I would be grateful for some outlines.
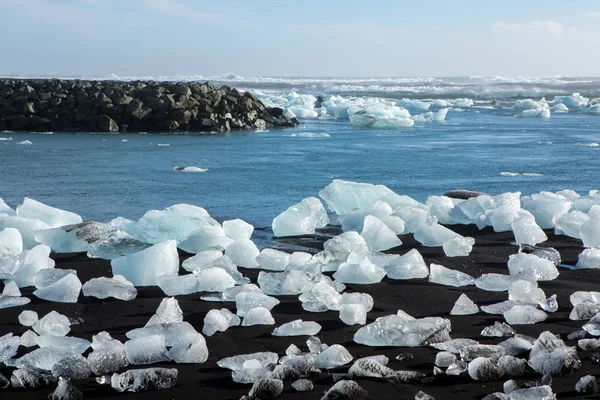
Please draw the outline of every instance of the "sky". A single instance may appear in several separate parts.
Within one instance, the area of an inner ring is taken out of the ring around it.
[[[347,77],[478,76],[600,76],[600,0],[505,0],[501,1],[445,0],[411,1],[397,0],[211,0],[0,0],[0,75],[73,76],[159,76],[198,75],[207,77],[233,73],[245,76],[332,76]]]

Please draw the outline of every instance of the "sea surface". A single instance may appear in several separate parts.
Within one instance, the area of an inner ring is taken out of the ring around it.
[[[408,195],[420,201],[452,189],[463,188],[495,194],[512,190],[528,194],[544,190],[556,191],[568,188],[583,194],[600,186],[600,113],[594,112],[594,98],[600,97],[600,78],[392,78],[388,79],[308,78],[248,78],[229,75],[221,77],[175,77],[180,80],[210,80],[253,92],[264,100],[310,110],[317,95],[326,101],[332,96],[354,104],[379,102],[389,108],[402,98],[417,99],[434,104],[431,109],[449,108],[444,122],[417,122],[411,127],[382,128],[353,125],[347,115],[336,118],[317,109],[318,117],[302,118],[299,127],[255,132],[234,132],[223,134],[150,134],[32,133],[0,132],[0,195],[10,206],[17,206],[27,196],[51,205],[78,213],[86,220],[109,221],[118,216],[137,220],[146,210],[163,208],[178,203],[188,203],[203,207],[218,220],[241,218],[260,228],[268,227],[275,216],[303,198],[318,195],[319,190],[335,179],[385,184],[398,193]],[[517,100],[529,98],[539,102],[543,96],[551,118],[523,118]],[[554,96],[569,96],[576,92],[589,99],[587,106],[569,107],[569,112],[554,112]],[[461,107],[452,102],[460,98],[472,99],[474,105]],[[200,167],[200,172],[174,171],[174,167]],[[427,110],[409,110],[413,116]],[[111,80],[135,78],[110,76]]]

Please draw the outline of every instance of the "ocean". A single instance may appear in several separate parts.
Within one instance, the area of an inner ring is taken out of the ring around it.
[[[556,191],[568,188],[583,194],[600,187],[600,105],[600,78],[507,78],[503,77],[483,78],[253,78],[228,75],[219,77],[170,77],[171,80],[206,80],[252,92],[268,104],[284,107],[288,113],[298,116],[301,122],[298,127],[257,132],[234,132],[223,134],[140,134],[42,133],[0,132],[0,195],[10,206],[17,206],[27,197],[80,214],[86,220],[109,221],[118,216],[137,220],[149,209],[161,209],[177,203],[187,203],[202,206],[217,220],[241,218],[260,228],[268,227],[278,214],[304,198],[318,195],[319,190],[335,179],[384,184],[398,193],[408,195],[420,201],[452,189],[463,188],[495,194],[512,190],[528,194],[544,190]],[[164,77],[109,77],[109,79],[168,79]],[[197,172],[175,171],[174,167],[198,167]],[[440,110],[448,110],[443,121],[436,117]],[[409,111],[404,111],[395,104],[402,104]]]

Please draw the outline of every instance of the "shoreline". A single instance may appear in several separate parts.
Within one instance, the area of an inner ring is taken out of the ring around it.
[[[215,362],[227,356],[263,351],[273,351],[283,356],[288,345],[295,344],[305,351],[308,336],[272,338],[271,333],[274,327],[299,318],[320,323],[324,327],[317,337],[329,345],[337,343],[346,347],[354,358],[382,354],[390,358],[390,367],[396,370],[418,371],[427,375],[426,380],[412,385],[365,379],[356,380],[369,394],[367,399],[412,399],[420,390],[440,400],[454,394],[463,399],[475,399],[502,390],[502,385],[508,378],[492,382],[474,381],[467,376],[432,375],[437,350],[429,347],[404,348],[392,347],[368,347],[354,343],[353,336],[360,326],[347,326],[339,319],[338,312],[308,313],[303,310],[296,296],[277,296],[281,303],[272,310],[276,326],[233,327],[206,338],[210,357],[205,364],[180,364],[168,363],[152,365],[179,369],[179,376],[176,388],[161,391],[119,394],[109,387],[98,385],[93,378],[74,382],[75,386],[84,393],[85,398],[107,399],[116,396],[133,399],[200,398],[240,399],[251,387],[231,381],[231,371],[219,368]],[[427,279],[393,280],[386,278],[380,283],[369,285],[348,284],[347,292],[363,292],[373,296],[375,303],[373,310],[368,313],[368,324],[379,317],[396,313],[400,309],[415,317],[440,316],[452,321],[451,338],[471,338],[485,344],[497,344],[506,338],[481,337],[480,332],[485,327],[504,320],[502,316],[480,313],[464,316],[449,316],[449,312],[460,293],[465,293],[479,306],[505,300],[507,292],[486,292],[472,286],[456,288],[429,283]],[[28,328],[18,325],[17,316],[24,309],[35,310],[42,315],[54,309],[70,318],[84,318],[82,324],[72,326],[72,335],[90,340],[93,334],[106,329],[115,339],[126,340],[124,332],[145,324],[165,295],[158,287],[140,287],[137,299],[125,302],[112,299],[102,300],[81,296],[76,304],[49,303],[32,296],[30,305],[3,310],[0,335],[10,332],[21,335]],[[441,247],[424,247],[414,240],[411,234],[400,236],[403,245],[388,252],[403,254],[416,247],[428,264],[436,263],[477,276],[489,272],[506,273],[507,256],[518,252],[518,247],[511,244],[514,240],[512,232],[495,233],[488,227],[480,231],[473,225],[449,225],[452,230],[477,240],[472,252],[468,257],[447,258]],[[576,290],[600,291],[600,275],[594,270],[571,270],[559,268],[560,274],[557,280],[539,283],[549,296],[557,293],[559,309],[545,321],[532,325],[513,325],[517,333],[535,337],[547,330],[560,335],[569,346],[577,346],[577,341],[567,340],[566,335],[581,328],[585,321],[571,321],[568,317],[570,310],[569,296]],[[91,258],[81,254],[51,254],[57,263],[56,267],[76,269],[82,282],[98,276],[111,276],[110,262]],[[554,392],[561,398],[584,398],[573,389],[581,376],[600,374],[600,364],[594,364],[590,359],[591,352],[578,350],[583,366],[573,374],[552,379]],[[200,331],[205,314],[211,309],[227,308],[235,312],[235,303],[201,301],[199,293],[176,297],[184,313],[184,319]],[[296,392],[287,381],[284,385],[283,399],[319,398],[334,383],[332,373],[347,372],[347,366],[310,376],[315,386],[312,392]],[[544,230],[550,239],[541,245],[555,248],[561,253],[563,264],[574,265],[581,250],[581,241]],[[291,246],[319,248],[329,235],[335,234],[335,228],[329,227],[323,235],[279,240],[280,249]],[[3,391],[3,400],[45,398],[54,387],[33,391],[10,389]],[[524,376],[515,380],[522,387],[526,381],[539,381],[540,376],[528,369]],[[239,268],[241,272],[255,282],[260,270]],[[408,361],[397,361],[396,356],[406,351],[415,357]],[[1,372],[9,377],[11,368],[0,368]],[[23,289],[23,295],[30,296],[33,289]],[[180,252],[181,261],[191,255]]]

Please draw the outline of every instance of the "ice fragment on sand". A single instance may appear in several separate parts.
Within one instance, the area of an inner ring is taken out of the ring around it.
[[[5,281],[4,283],[4,287],[2,293],[3,296],[20,297],[21,293],[17,284],[13,281]]]
[[[289,208],[274,219],[272,225],[274,235],[279,237],[290,236],[295,236],[311,234],[315,234],[315,229],[324,227],[329,223],[329,219],[325,210],[321,202],[316,197],[311,197],[305,199]]]
[[[591,375],[586,375],[581,378],[576,384],[575,388],[578,393],[589,393],[594,394],[598,392],[598,388],[595,376]]]
[[[13,357],[17,354],[18,348],[21,342],[19,335],[14,337],[12,333],[9,333],[0,337],[0,362],[4,362],[9,359]]]
[[[213,249],[200,252],[193,256],[183,261],[182,266],[186,271],[192,272],[201,267],[206,267],[214,261],[218,259],[223,256],[223,251]]]
[[[133,254],[115,259],[111,261],[112,270],[115,275],[122,275],[136,286],[150,286],[158,284],[158,277],[166,275],[177,275],[179,270],[179,258],[176,243],[173,239],[165,242],[159,243],[149,248]]]
[[[449,352],[443,351],[436,354],[435,363],[436,366],[444,368],[448,367],[454,363],[455,363],[457,359],[455,354]]]
[[[556,279],[558,277],[559,273],[553,262],[536,256],[532,254],[518,253],[520,254],[514,254],[509,256],[508,267],[511,275],[515,275],[522,273],[532,275],[536,280],[545,281]]]
[[[593,248],[600,248],[600,216],[597,216],[585,222],[581,225],[579,233],[581,238],[583,242],[584,247]]]
[[[543,230],[537,225],[534,219],[528,217],[524,217],[516,221],[512,222],[511,226],[514,233],[516,242],[520,245],[525,244],[536,245],[543,242],[547,240],[547,237]]]
[[[148,336],[130,340],[125,343],[125,352],[129,363],[133,365],[150,364],[160,362],[170,361],[167,350],[165,346],[165,337],[157,335],[151,335],[153,336]]]
[[[456,237],[443,243],[443,249],[446,256],[449,257],[467,256],[471,253],[475,240],[470,237]]]
[[[424,278],[429,275],[429,270],[423,258],[417,249],[412,249],[405,254],[391,261],[385,268],[387,275],[390,279],[415,279]]]
[[[165,368],[149,368],[145,369],[130,370],[120,374],[114,373],[111,379],[111,386],[119,392],[139,392],[171,388],[175,386],[177,382],[178,371],[174,368],[169,369]]]
[[[26,332],[21,335],[21,343],[20,345],[24,347],[30,347],[37,346],[37,339],[38,335],[34,332],[31,330],[27,330]]]
[[[177,300],[174,298],[164,298],[159,305],[156,312],[145,325],[147,327],[156,324],[174,323],[183,321],[183,313],[179,305]]]
[[[173,276],[162,276],[158,278],[158,285],[163,291],[167,296],[185,295],[194,293],[198,291],[198,281],[197,277],[193,274],[185,274],[187,275]]]
[[[478,306],[466,295],[463,293],[458,299],[455,303],[451,311],[450,310],[450,315],[469,315],[476,314],[479,310]]]
[[[321,329],[321,325],[315,322],[311,321],[303,321],[299,319],[284,324],[274,329],[272,333],[273,336],[292,336],[315,335],[319,333]]]
[[[475,279],[475,285],[479,288],[483,290],[490,291],[507,291],[514,282],[520,279],[520,276],[504,275],[505,274],[487,273],[489,274],[484,274],[479,277]]]
[[[77,224],[82,222],[82,218],[77,214],[49,206],[38,201],[29,198],[25,198],[23,204],[17,207],[16,213],[20,217],[35,219],[38,219],[44,222],[53,228],[71,224]]]
[[[583,252],[579,254],[578,259],[576,266],[577,269],[600,269],[600,249],[596,248],[589,248],[583,250]]]
[[[78,299],[82,286],[80,281],[75,274],[69,274],[52,284],[43,288],[36,290],[33,294],[39,298],[49,301],[65,303],[76,303]]]
[[[361,232],[364,227],[365,217],[370,215],[378,218],[383,221],[383,219],[391,214],[393,210],[391,206],[385,202],[377,201],[376,203],[369,207],[357,209],[349,212],[339,217],[339,223],[341,224],[343,232],[354,231]]]
[[[525,370],[526,364],[526,360],[518,358],[508,355],[503,355],[498,360],[498,365],[501,369],[504,376],[509,377],[519,377],[523,375]]]
[[[86,359],[79,354],[69,353],[68,352],[61,356],[60,359],[52,366],[51,371],[54,376],[61,377],[71,380],[85,379],[91,375],[91,369]]]
[[[240,219],[235,219],[233,220],[224,221],[222,225],[226,235],[231,238],[235,240],[250,239],[255,228],[250,224]]]
[[[424,226],[419,230],[414,233],[414,238],[422,244],[427,247],[438,247],[443,246],[444,243],[450,240],[457,238],[462,238],[462,236],[443,226],[436,223],[429,225],[428,224]]]
[[[336,281],[344,283],[365,284],[371,284],[380,282],[386,274],[386,271],[382,268],[375,265],[367,259],[364,259],[363,261],[357,264],[353,264],[346,262],[340,265],[338,269],[334,274],[334,277]]]
[[[364,225],[361,234],[368,246],[378,251],[383,251],[402,245],[401,241],[392,230],[385,225],[381,220],[374,216],[369,215],[364,218]]]
[[[483,329],[480,336],[493,337],[499,337],[512,336],[516,333],[512,327],[503,322],[501,323],[496,321],[493,326],[489,326]]]
[[[434,343],[449,339],[448,334],[450,330],[450,321],[446,319],[438,317],[431,317],[416,319],[403,313],[402,315],[392,315],[381,317],[376,320],[372,323],[360,328],[354,335],[354,342],[370,346],[403,346],[410,347],[419,346],[428,343]]]
[[[178,363],[204,363],[208,358],[208,350],[205,339],[202,335],[198,333],[186,334],[181,336],[172,346],[168,353],[169,358]]]
[[[69,380],[59,376],[58,385],[54,392],[49,395],[48,398],[50,400],[83,400],[84,396],[82,392],[78,390],[75,386],[73,386]]]
[[[218,226],[207,225],[191,233],[189,237],[178,245],[179,248],[189,253],[197,253],[214,249],[215,250],[223,250],[232,243],[234,242],[234,240],[226,236],[224,229]],[[249,239],[240,239],[244,241]]]
[[[578,347],[585,351],[595,351],[600,350],[600,340],[598,339],[582,339],[578,340]]]
[[[497,380],[501,378],[503,374],[502,370],[495,361],[489,358],[482,357],[478,357],[471,361],[468,366],[468,373],[470,377],[474,380],[479,381],[488,381]]]
[[[505,355],[505,350],[502,346],[494,345],[475,344],[473,345],[467,346],[460,350],[460,355],[462,360],[469,362],[477,358],[482,357],[488,358],[496,360],[501,356]]]
[[[455,270],[449,269],[441,265],[431,263],[430,268],[429,281],[431,282],[449,286],[459,287],[462,286],[473,285],[475,281],[473,277],[465,273]]]
[[[92,346],[93,352],[88,355],[88,362],[94,374],[99,375],[117,371],[129,365],[124,346],[120,341],[114,339],[106,332],[101,332],[93,336]]]
[[[256,307],[263,307],[270,310],[281,302],[274,297],[268,296],[262,293],[248,292],[242,292],[237,294],[235,298],[237,311],[236,310],[236,314],[241,317],[244,317],[248,311]]]
[[[6,228],[0,232],[0,258],[19,255],[23,250],[23,240],[20,231],[14,228]]]
[[[67,352],[82,354],[90,347],[91,343],[87,340],[81,338],[64,336],[65,337],[57,336],[42,335],[36,338],[36,342],[40,348],[48,347],[52,347],[56,349],[61,349]]]
[[[137,328],[126,332],[126,336],[131,339],[137,339],[145,337],[158,335],[164,338],[165,346],[173,346],[181,337],[195,335],[197,332],[193,326],[187,322],[177,322],[173,323],[155,324],[141,328]]]
[[[347,325],[362,325],[366,324],[367,314],[365,307],[361,304],[342,304],[340,307],[340,319]]]
[[[57,382],[57,378],[48,371],[38,368],[28,366],[26,367],[20,368],[14,371],[11,377],[11,385],[13,388],[36,389],[47,387],[52,385]]]
[[[241,325],[244,326],[267,325],[274,325],[275,321],[271,314],[269,310],[263,307],[256,307],[247,311]]]
[[[67,317],[55,311],[51,311],[43,317],[33,324],[33,330],[40,335],[65,336],[70,330],[71,323]]]
[[[297,391],[302,392],[309,391],[313,390],[314,387],[313,382],[307,379],[300,379],[298,380],[297,380],[292,383],[292,387]]]
[[[527,305],[515,305],[509,310],[504,312],[503,315],[507,323],[511,325],[520,324],[534,324],[543,321],[547,318],[547,314],[540,310],[535,307]]]
[[[47,245],[38,245],[29,251],[25,251],[19,255],[19,261],[21,265],[16,272],[12,275],[11,279],[16,282],[19,287],[34,286],[34,276],[41,270],[47,268],[54,268],[56,262],[49,257],[51,250]]]
[[[204,325],[202,331],[203,334],[207,336],[211,336],[218,331],[222,332],[226,331],[229,327],[234,326],[239,326],[241,321],[239,317],[224,307],[223,309],[219,310],[214,309],[209,311],[206,315],[204,319]]]
[[[240,239],[242,240],[237,240],[228,246],[225,250],[225,255],[230,258],[235,265],[246,268],[257,268],[258,264],[255,257],[259,256],[260,252],[254,243],[248,239]]]
[[[531,350],[528,363],[536,371],[544,375],[549,374],[552,376],[558,376],[573,372],[581,367],[581,362],[578,357],[576,347],[567,347],[562,340],[547,330],[541,334],[535,342]]]
[[[36,288],[39,289],[47,287],[55,283],[70,274],[77,276],[77,271],[70,269],[44,268],[35,274],[34,277],[33,282]]]
[[[334,384],[325,394],[320,400],[341,399],[362,400],[366,399],[367,393],[364,389],[360,387],[357,383],[351,380],[341,380]]]
[[[197,290],[205,292],[220,292],[231,287],[235,286],[236,281],[226,270],[216,267],[208,267],[210,268],[203,269],[196,274],[197,282]]]
[[[82,287],[83,295],[89,297],[95,297],[101,299],[112,297],[121,300],[128,301],[136,298],[137,294],[137,290],[131,282],[127,281],[123,275],[115,275],[111,278],[104,277],[89,279]]]
[[[342,366],[352,361],[353,358],[346,348],[338,344],[334,344],[329,347],[323,351],[316,357],[315,361],[315,365],[319,368],[326,369],[330,369]]]
[[[290,261],[291,255],[287,253],[273,249],[267,248],[261,251],[259,256],[257,256],[256,261],[262,269],[274,271],[284,271],[289,263]]]

